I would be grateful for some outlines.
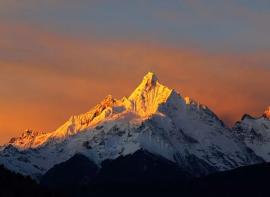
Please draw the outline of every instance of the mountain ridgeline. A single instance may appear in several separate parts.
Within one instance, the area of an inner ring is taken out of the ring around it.
[[[51,189],[56,192],[66,191],[65,195],[70,196],[90,196],[94,194],[107,196],[109,194],[123,194],[125,195],[140,194],[140,196],[149,196],[149,194],[162,195],[166,194],[172,196],[219,196],[223,197],[234,196],[266,196],[269,194],[268,185],[268,181],[270,174],[270,164],[266,163],[241,167],[228,171],[218,172],[205,176],[197,178],[183,170],[176,164],[159,156],[150,153],[145,151],[138,151],[131,155],[122,156],[114,160],[107,160],[103,162],[101,167],[96,166],[89,169],[82,167],[88,165],[90,161],[90,167],[95,164],[83,155],[76,155],[69,160],[52,168],[45,174],[41,180],[41,185]],[[78,176],[79,173],[83,176]]]
[[[164,186],[169,185],[179,189],[179,184],[185,185],[192,180],[212,174],[232,170],[240,167],[263,163],[270,161],[270,108],[267,108],[261,117],[256,118],[246,115],[231,129],[227,128],[214,112],[207,107],[188,97],[184,97],[179,93],[161,84],[155,74],[149,72],[130,96],[116,99],[111,96],[106,97],[103,101],[84,114],[73,116],[55,131],[47,132],[35,132],[28,130],[19,137],[12,138],[9,143],[2,146],[0,150],[0,163],[13,172],[28,176],[41,183],[46,187],[56,187],[56,189],[73,186],[86,188],[103,185],[119,185],[127,184],[131,187],[139,184],[143,186],[151,184]]]

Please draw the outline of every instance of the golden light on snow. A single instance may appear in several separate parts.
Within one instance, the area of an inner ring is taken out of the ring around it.
[[[264,115],[264,116],[270,119],[270,106],[265,110]]]
[[[113,94],[115,98],[121,98],[130,94],[143,75],[149,71],[155,72],[163,84],[167,85],[183,95],[187,95],[196,100],[206,105],[220,116],[226,122],[231,124],[240,119],[244,112],[260,116],[264,108],[269,105],[270,96],[268,79],[270,71],[268,66],[270,61],[269,54],[264,51],[257,51],[250,53],[235,54],[222,52],[211,53],[191,48],[171,48],[162,44],[153,44],[138,42],[131,42],[120,40],[107,42],[94,40],[74,39],[64,36],[25,27],[16,27],[1,26],[0,31],[2,36],[6,38],[4,43],[0,43],[0,49],[5,52],[7,48],[13,53],[21,51],[21,55],[16,57],[8,57],[0,60],[0,96],[0,142],[6,142],[11,136],[15,136],[27,128],[44,131],[53,130],[71,115],[85,112],[109,94]],[[27,43],[14,42],[14,31],[23,37],[27,35]],[[33,46],[42,46],[42,53],[38,53]]]

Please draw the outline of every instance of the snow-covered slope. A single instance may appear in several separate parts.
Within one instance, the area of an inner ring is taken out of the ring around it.
[[[237,122],[234,127],[233,129],[235,134],[238,138],[240,140],[246,144],[250,149],[254,151],[257,155],[261,157],[268,162],[270,162],[270,107],[268,107],[262,116],[258,118],[255,118],[249,115],[244,115],[241,121]]]
[[[84,154],[99,165],[104,159],[114,159],[122,155],[132,154],[138,150],[143,149],[163,157],[179,164],[179,166],[195,175],[201,175],[210,173],[216,171],[231,169],[240,166],[264,161],[258,157],[239,140],[233,136],[231,131],[227,129],[214,113],[205,106],[187,97],[183,97],[174,90],[160,84],[156,76],[152,73],[148,73],[144,78],[140,84],[128,98],[125,97],[119,100],[115,99],[111,96],[108,97],[88,112],[84,114],[72,117],[54,132],[42,133],[27,131],[20,137],[11,139],[10,143],[2,147],[0,154],[0,163],[2,163],[11,170],[36,177],[44,173],[56,164],[67,160],[77,153]]]

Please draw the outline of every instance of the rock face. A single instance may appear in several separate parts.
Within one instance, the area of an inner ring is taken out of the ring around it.
[[[0,162],[10,169],[37,178],[56,164],[66,161],[76,154],[80,152],[99,165],[105,160],[110,159],[114,159],[131,154],[139,150],[146,150],[152,154],[158,155],[167,159],[175,163],[183,169],[196,176],[204,175],[213,172],[226,170],[263,161],[248,148],[245,143],[234,136],[230,129],[226,128],[220,119],[207,107],[187,97],[183,97],[174,90],[162,85],[153,73],[148,73],[143,79],[141,83],[129,97],[125,97],[121,99],[115,99],[111,96],[109,96],[99,104],[89,111],[84,114],[72,117],[65,123],[55,131],[43,133],[31,133],[17,138],[13,138],[10,143],[2,147],[0,154]]]
[[[235,136],[241,141],[249,148],[266,161],[269,162],[270,160],[270,127],[269,110],[269,106],[265,111],[261,117],[255,118],[248,115],[243,116],[242,120],[236,123],[233,129]]]

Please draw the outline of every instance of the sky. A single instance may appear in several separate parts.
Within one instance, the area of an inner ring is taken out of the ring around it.
[[[26,128],[41,131],[53,131],[72,115],[83,113],[98,103],[110,93],[117,98],[129,95],[140,82],[144,75],[149,71],[155,72],[162,83],[174,89],[184,96],[189,96],[211,108],[230,127],[246,113],[259,117],[270,103],[270,88],[269,84],[270,72],[270,0],[206,0],[202,1],[196,0],[106,0],[0,0],[0,143],[5,143],[13,136],[19,136]]]

